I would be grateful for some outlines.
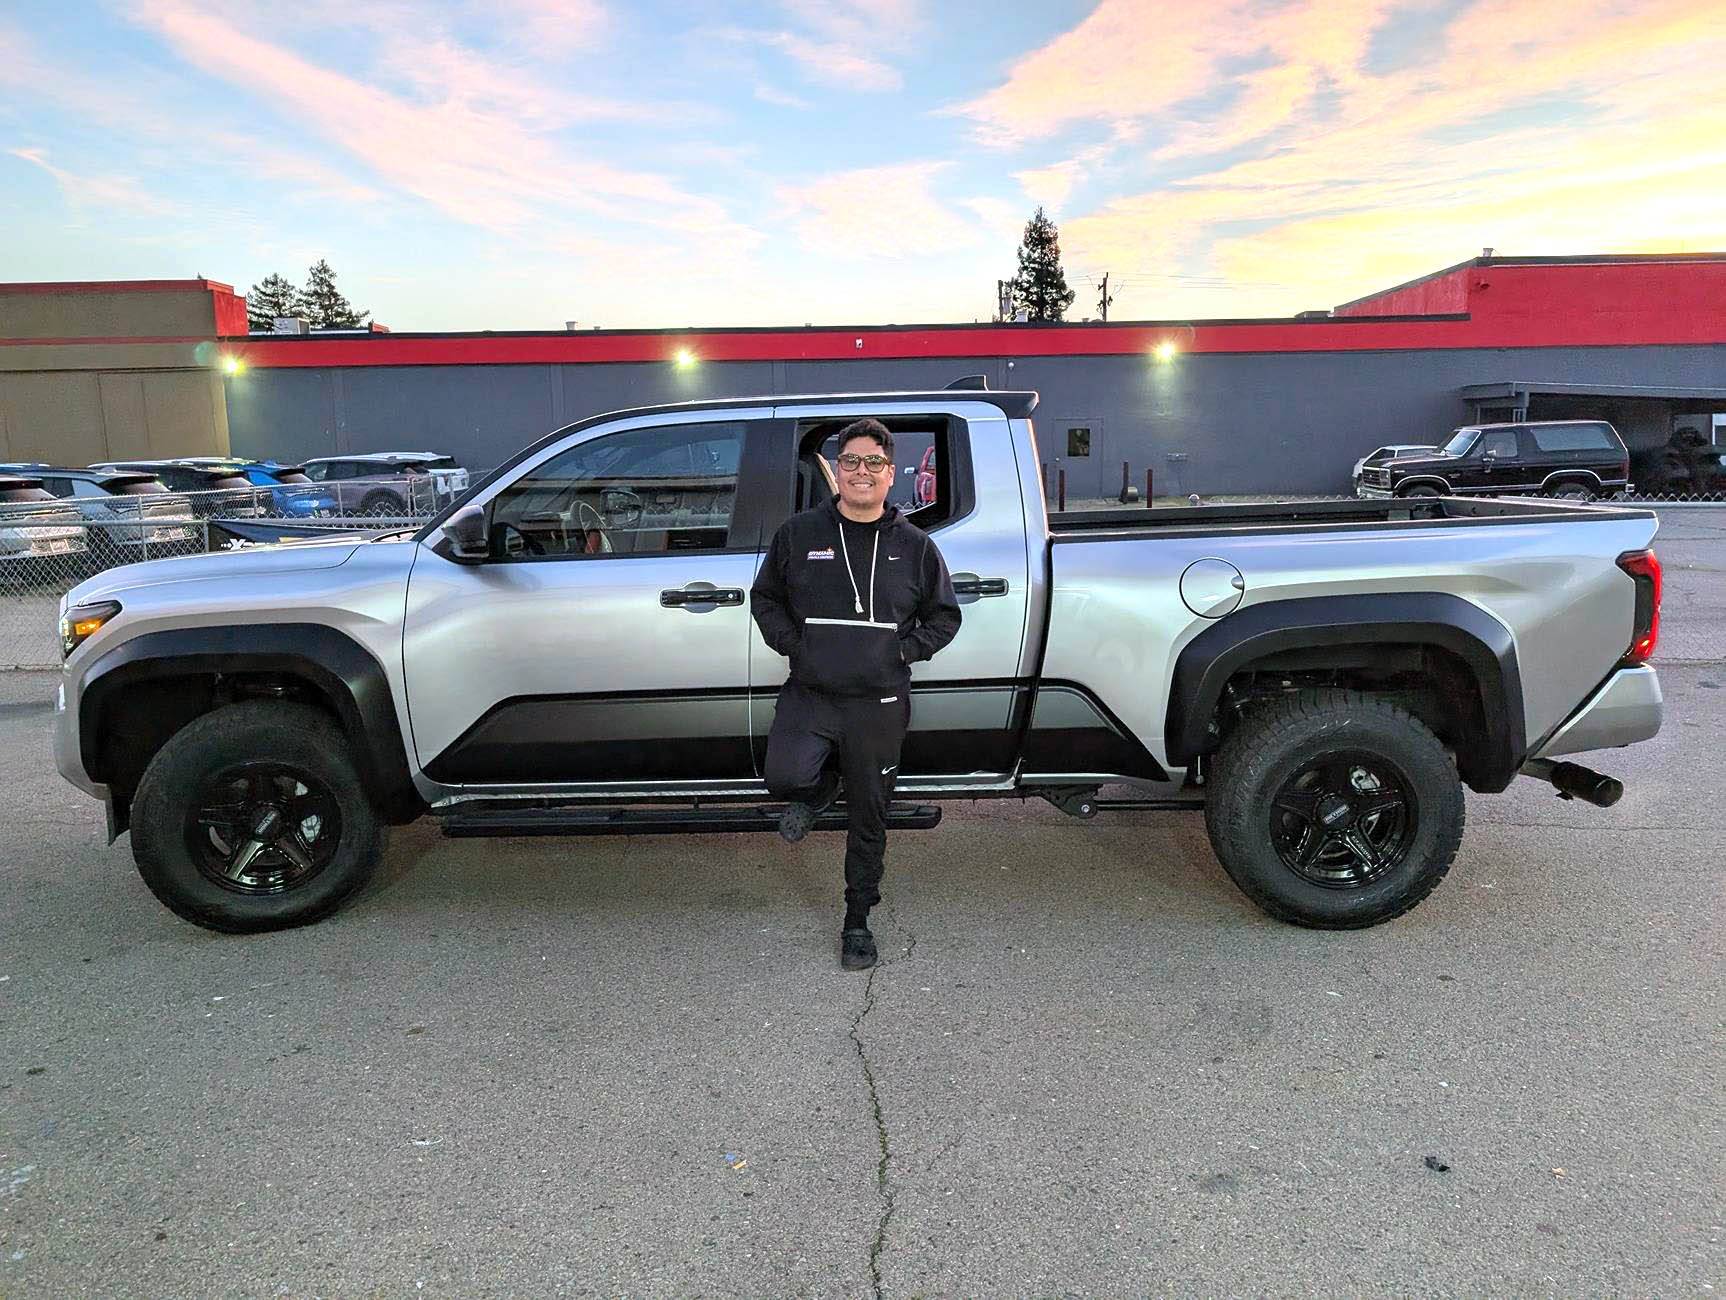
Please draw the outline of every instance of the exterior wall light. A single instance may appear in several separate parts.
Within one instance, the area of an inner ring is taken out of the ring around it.
[[[1175,343],[1169,340],[1162,340],[1152,350],[1152,355],[1157,362],[1165,364],[1173,360],[1178,353],[1178,349]]]

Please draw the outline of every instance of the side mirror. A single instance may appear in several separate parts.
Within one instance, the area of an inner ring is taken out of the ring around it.
[[[484,560],[489,554],[489,537],[485,509],[475,504],[457,509],[443,524],[440,531],[449,544],[452,557],[464,561]]]

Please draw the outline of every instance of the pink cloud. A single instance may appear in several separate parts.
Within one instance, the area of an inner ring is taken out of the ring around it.
[[[729,227],[730,221],[718,203],[683,192],[663,177],[578,158],[553,142],[549,129],[564,122],[521,121],[493,70],[458,51],[448,51],[445,65],[452,79],[444,96],[429,103],[412,100],[314,63],[290,49],[251,36],[217,14],[184,0],[146,0],[138,16],[189,63],[283,109],[300,125],[365,162],[380,178],[464,222],[499,228],[520,228],[552,209],[560,219],[574,213],[618,217],[677,230],[711,230]]]
[[[933,193],[933,181],[949,164],[938,162],[918,162],[829,173],[803,184],[778,186],[774,196],[806,247],[840,260],[867,257],[899,258],[939,253],[976,242],[981,232],[973,222],[967,221]]]

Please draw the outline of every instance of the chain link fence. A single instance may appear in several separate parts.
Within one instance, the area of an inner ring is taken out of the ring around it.
[[[417,527],[451,500],[429,477],[376,482],[350,481],[337,493],[330,485],[308,484],[189,493],[0,504],[0,670],[58,668],[61,658],[58,623],[59,599],[79,582],[118,566],[335,533]]]

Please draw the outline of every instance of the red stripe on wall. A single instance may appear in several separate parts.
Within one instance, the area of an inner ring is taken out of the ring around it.
[[[358,337],[224,340],[221,346],[255,368],[621,363],[666,363],[685,350],[699,362],[1061,356],[1147,354],[1164,341],[1189,354],[1287,353],[1443,349],[1726,344],[1726,315],[1718,319],[1581,317],[1556,312],[1550,316],[1408,321],[1343,320],[1293,323],[1044,327],[1026,326],[894,330],[460,336],[375,335]]]

